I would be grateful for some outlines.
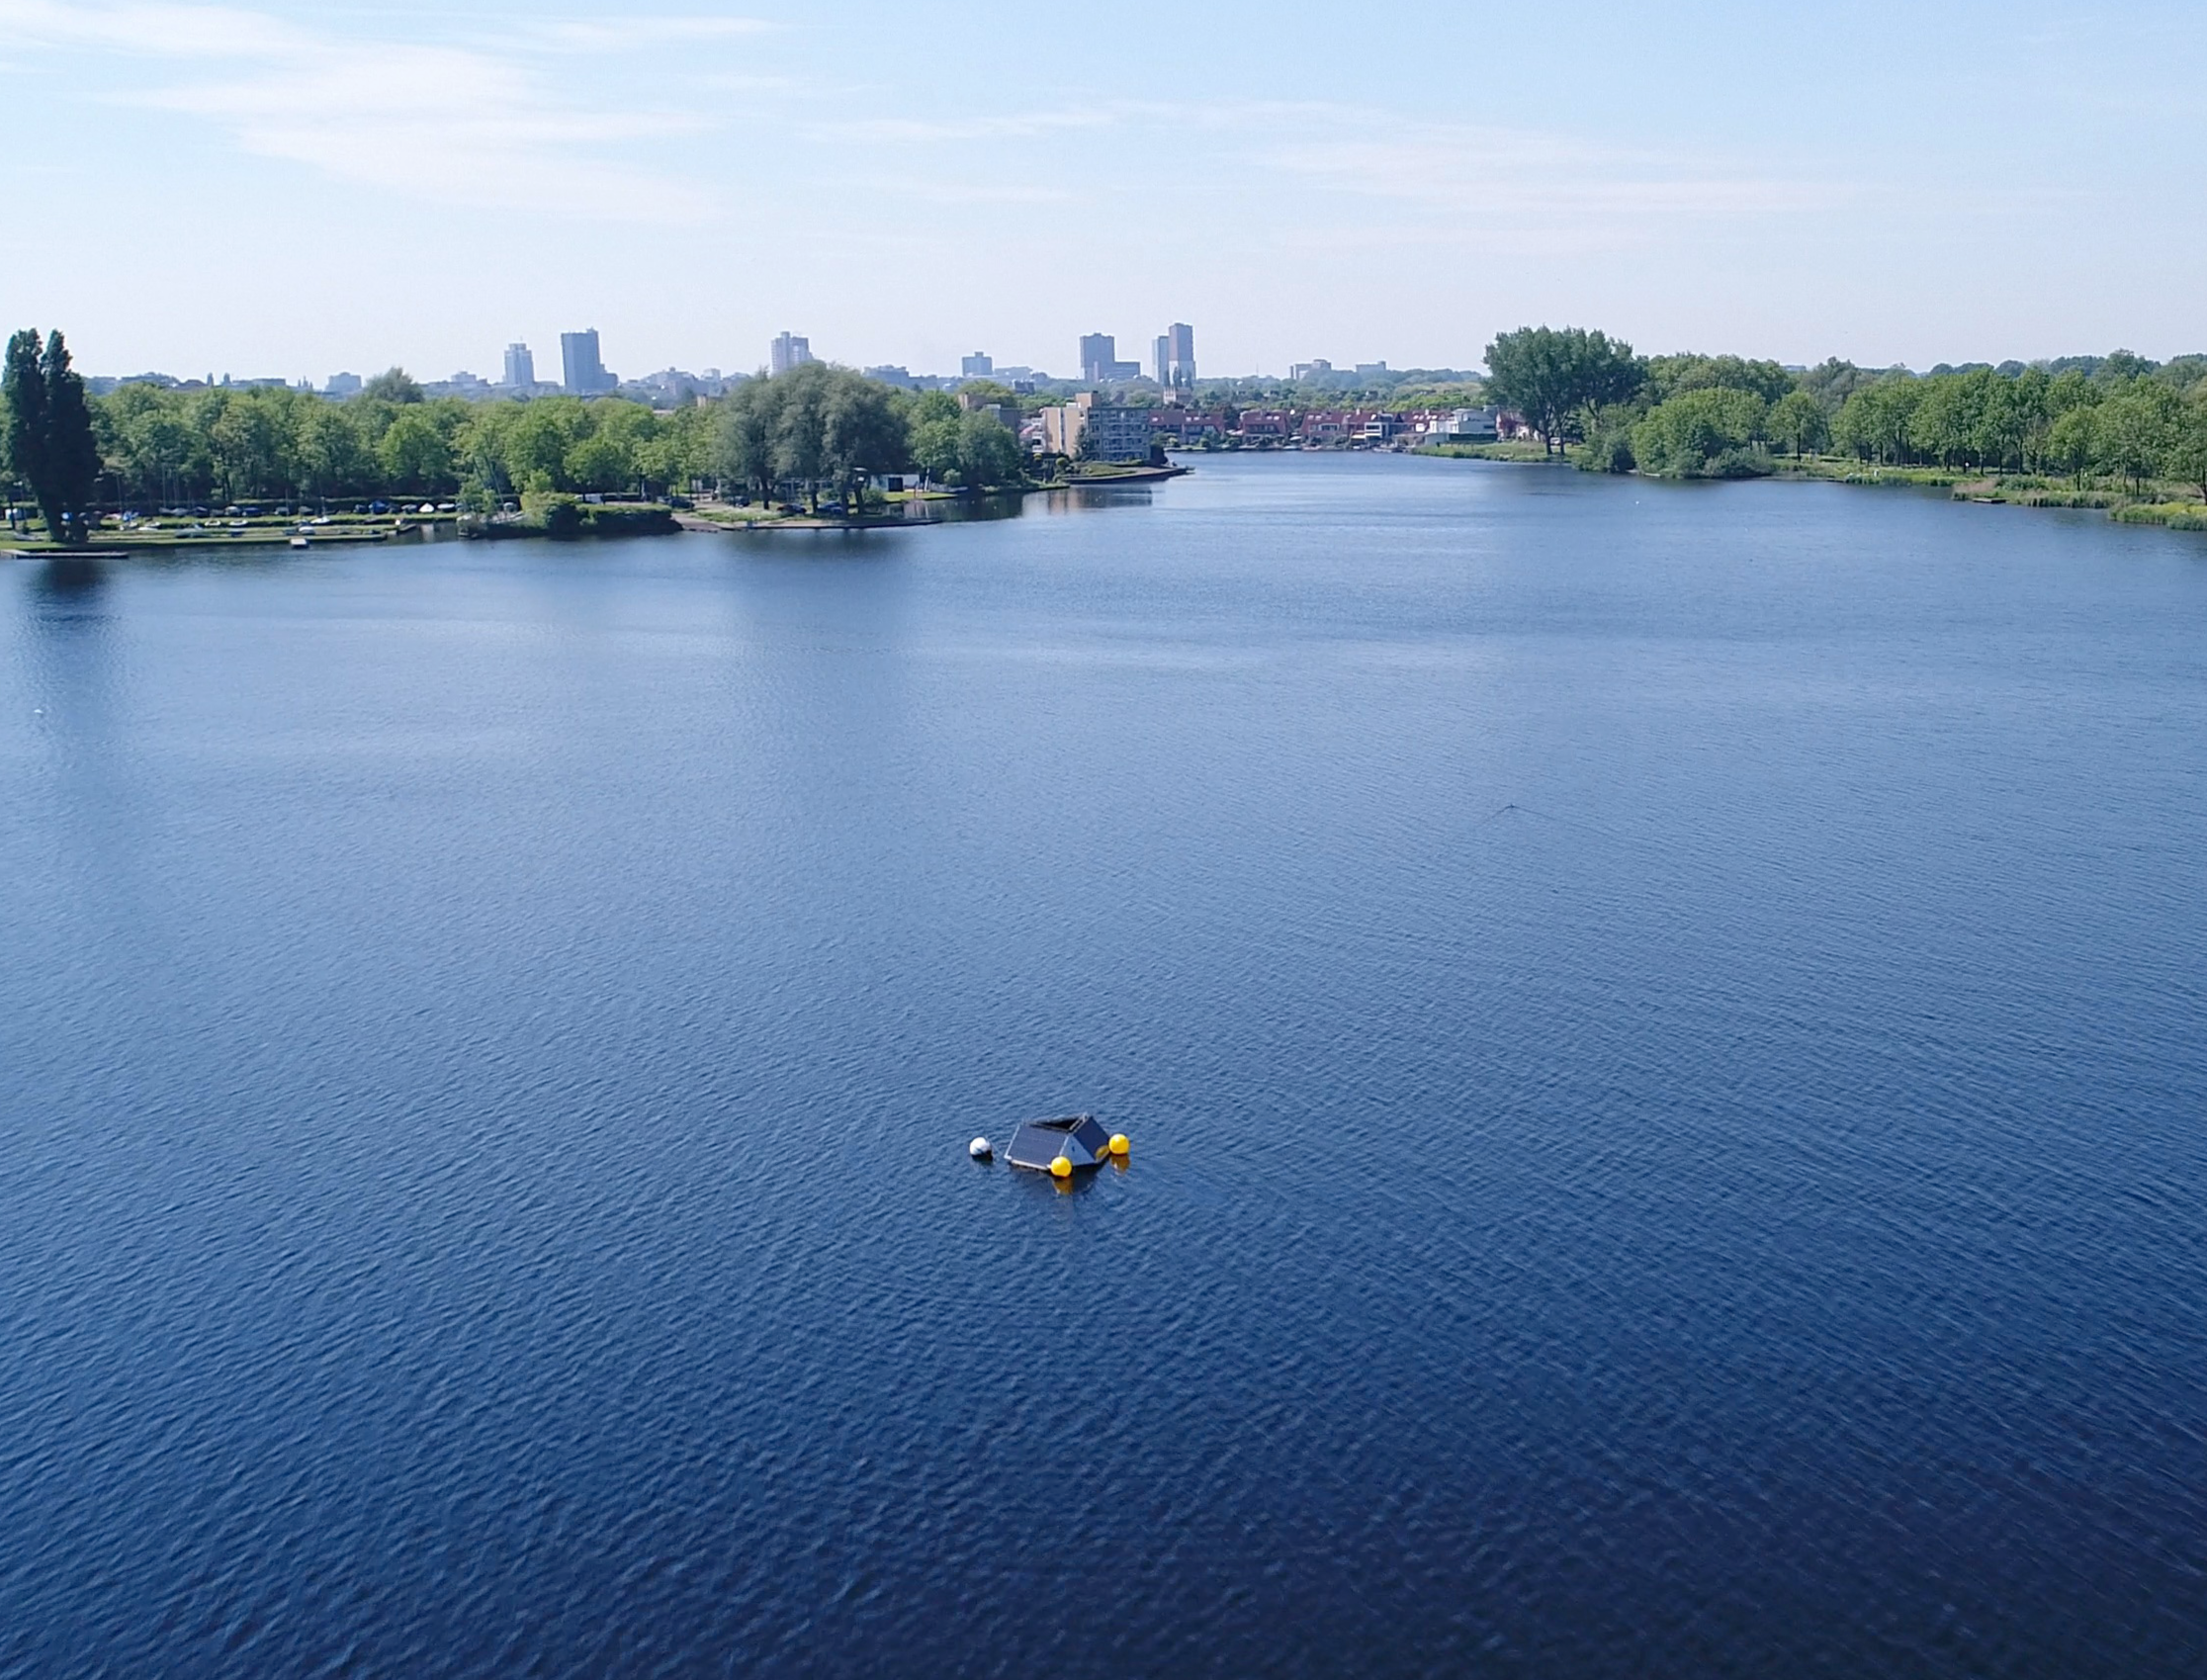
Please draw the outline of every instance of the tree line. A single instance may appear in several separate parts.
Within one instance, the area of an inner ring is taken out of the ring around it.
[[[1488,348],[1489,399],[1520,410],[1548,447],[1593,470],[1683,477],[1740,477],[1774,472],[1784,458],[1831,451],[1865,463],[1975,472],[2110,476],[2140,494],[2157,478],[2192,484],[2207,497],[2207,357],[2191,356],[2161,365],[2126,352],[2046,364],[1941,369],[1919,376],[1905,369],[1866,370],[1836,359],[1803,372],[1733,356],[1636,356],[1629,344],[1581,329],[1528,328],[1499,335]]]
[[[0,471],[31,493],[55,540],[81,542],[91,530],[90,510],[369,497],[456,497],[476,511],[492,511],[506,498],[548,492],[648,496],[712,483],[764,498],[860,498],[874,474],[921,472],[947,486],[1001,486],[1024,483],[1027,462],[1015,434],[987,413],[969,413],[947,393],[913,394],[823,363],[744,382],[722,400],[662,413],[624,398],[552,398],[486,402],[426,398],[417,382],[394,368],[342,402],[289,388],[175,389],[132,382],[103,397],[88,397],[58,332],[43,343],[30,331],[10,341],[0,412]]]
[[[975,488],[1019,485],[1026,480],[1026,457],[1015,432],[985,410],[969,411],[947,392],[915,394],[865,378],[847,369],[816,363],[740,385],[721,404],[712,463],[719,479],[764,500],[794,487],[816,512],[823,493],[853,506],[875,475],[922,472],[938,484]]]

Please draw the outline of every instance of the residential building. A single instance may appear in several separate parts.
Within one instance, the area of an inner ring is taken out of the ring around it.
[[[1343,411],[1314,410],[1304,416],[1298,432],[1305,446],[1325,446],[1345,443],[1361,423],[1361,417]]]
[[[503,363],[504,375],[502,383],[509,388],[524,390],[532,389],[536,382],[532,351],[527,344],[519,341],[510,343],[505,349]]]
[[[967,379],[983,379],[991,377],[995,371],[992,357],[984,352],[977,351],[961,358],[960,377]]]
[[[620,382],[602,365],[598,331],[593,328],[561,334],[564,386],[569,395],[583,396],[598,395],[614,391]]]
[[[1445,441],[1481,442],[1497,441],[1500,436],[1500,409],[1490,406],[1477,408],[1457,408],[1431,423],[1430,434]]]
[[[1356,364],[1354,371],[1359,379],[1367,380],[1386,376],[1389,370],[1384,360],[1371,363]]]
[[[1160,341],[1166,348],[1158,378],[1160,385],[1172,390],[1190,391],[1196,382],[1192,327],[1186,323],[1174,323],[1165,338]]]
[[[769,366],[770,374],[778,376],[800,366],[812,363],[817,359],[811,351],[808,338],[784,331],[773,340],[770,347]]]
[[[1150,409],[1100,401],[1094,393],[1081,393],[1067,403],[1042,409],[1043,449],[1052,453],[1104,462],[1136,462],[1149,460],[1151,445]]]
[[[861,370],[867,379],[908,389],[915,389],[917,383],[907,367],[900,365],[875,365]]]
[[[1198,410],[1181,406],[1163,406],[1150,411],[1153,437],[1162,442],[1168,441],[1184,446],[1223,438],[1227,431],[1226,417],[1222,412]]]
[[[1289,383],[1302,383],[1319,380],[1331,375],[1334,371],[1331,362],[1324,359],[1314,359],[1308,362],[1290,365],[1287,376]]]
[[[358,396],[362,390],[364,382],[361,376],[347,372],[334,374],[325,383],[324,392],[330,397],[340,398]]]

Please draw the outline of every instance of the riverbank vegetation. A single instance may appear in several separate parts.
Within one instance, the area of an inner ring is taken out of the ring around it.
[[[1576,329],[1530,328],[1500,335],[1489,348],[1490,397],[1523,412],[1550,449],[1588,470],[1676,478],[1741,478],[1784,473],[1853,481],[1936,483],[1978,499],[2119,508],[2133,521],[2189,524],[2207,500],[2207,355],[2159,364],[2126,352],[2048,363],[1940,368],[1921,376],[1904,369],[1867,370],[1836,359],[1807,370],[1725,355],[1635,356],[1630,345]]]
[[[742,383],[724,399],[662,412],[626,399],[556,397],[489,402],[425,398],[419,385],[396,368],[341,402],[300,389],[224,387],[182,390],[132,382],[103,397],[87,398],[56,333],[42,350],[37,334],[19,334],[10,346],[0,449],[0,487],[35,498],[53,540],[81,544],[96,526],[96,510],[217,512],[266,504],[326,511],[334,502],[450,503],[475,516],[583,532],[641,521],[604,511],[610,503],[662,505],[702,492],[819,511],[825,502],[854,514],[882,498],[883,476],[918,475],[946,489],[1016,487],[1027,483],[1031,466],[1015,435],[986,405],[940,393],[915,394],[823,363]]]

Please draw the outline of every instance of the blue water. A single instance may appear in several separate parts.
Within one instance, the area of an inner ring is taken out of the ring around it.
[[[1667,486],[1481,465],[1361,457],[1208,462],[1191,479],[992,523],[887,535],[458,546],[0,573],[0,1674],[345,1674],[2181,1676],[2207,1666],[2207,542],[2076,517],[1819,486]],[[1132,1161],[1072,1191],[964,1157],[969,1136],[1077,1107],[1132,1135]]]

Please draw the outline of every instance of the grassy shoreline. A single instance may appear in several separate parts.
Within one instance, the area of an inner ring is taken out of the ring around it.
[[[1919,466],[1885,466],[1840,457],[1805,456],[1799,459],[1773,458],[1771,471],[1750,476],[1770,480],[1947,490],[1953,499],[1980,503],[2105,512],[2114,522],[2207,532],[2207,503],[2193,486],[2152,480],[2140,490],[2088,478],[2084,483],[2030,473],[1997,473]],[[1410,453],[1437,458],[1478,460],[1523,465],[1565,466],[1565,459],[1545,453],[1538,444],[1422,445]]]

